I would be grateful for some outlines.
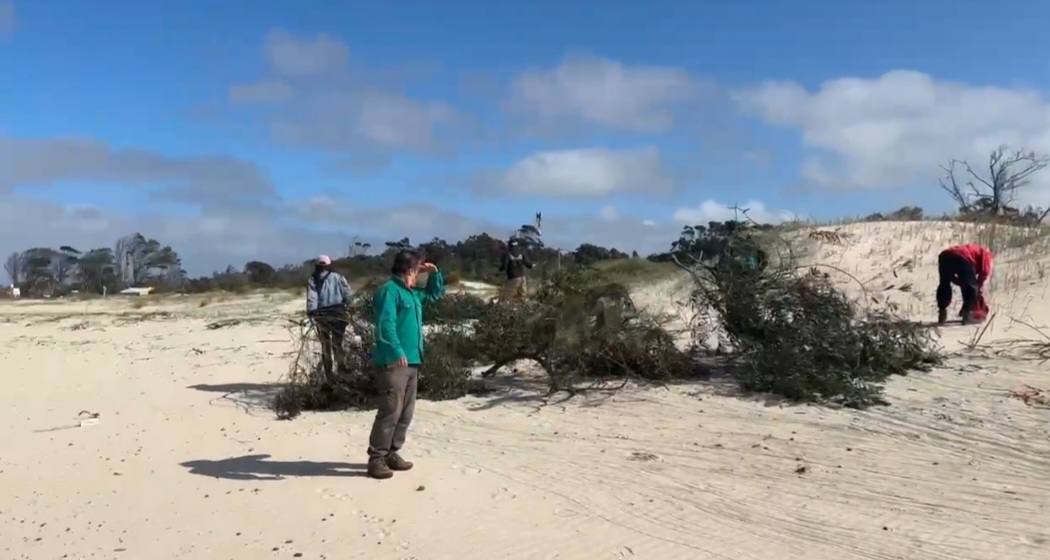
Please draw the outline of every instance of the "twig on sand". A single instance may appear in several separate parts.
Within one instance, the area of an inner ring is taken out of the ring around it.
[[[229,319],[224,319],[212,322],[206,325],[207,330],[215,330],[235,326],[244,322],[244,319],[238,318],[231,318]]]
[[[100,413],[83,410],[78,413],[76,422],[45,429],[34,430],[34,433],[42,433],[79,428],[96,424],[99,422],[101,415]]]
[[[1011,395],[1022,400],[1028,406],[1034,406],[1042,408],[1050,408],[1050,396],[1046,395],[1046,391],[1026,384],[1024,389],[1011,391]]]
[[[970,341],[966,344],[967,350],[974,351],[979,346],[982,339],[983,339],[984,335],[993,323],[996,317],[994,312],[984,323],[981,328],[976,330],[971,337]]]
[[[1037,360],[1041,362],[1050,361],[1050,336],[1038,327],[1020,319],[1010,317],[1011,321],[1027,327],[1039,335],[1044,340],[1020,339],[1011,339],[996,341],[990,345],[997,349],[994,354],[1009,356],[1020,359]]]

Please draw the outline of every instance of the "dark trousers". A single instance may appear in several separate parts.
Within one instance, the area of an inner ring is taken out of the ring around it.
[[[327,374],[331,374],[333,370],[333,361],[341,369],[345,368],[346,360],[344,343],[346,331],[349,323],[345,308],[341,306],[337,309],[330,310],[324,309],[320,310],[315,318],[315,324],[322,348],[322,367]]]
[[[410,365],[406,367],[391,367],[380,370],[376,376],[376,386],[378,394],[378,408],[370,436],[368,454],[370,458],[381,458],[397,451],[403,447],[409,427],[413,418],[417,391],[419,369],[418,365]]]
[[[952,287],[953,281],[960,286],[963,300],[962,312],[966,313],[975,309],[978,298],[979,290],[976,272],[974,266],[962,256],[948,251],[942,251],[938,258],[939,282],[936,293],[938,309],[946,309],[952,302]]]

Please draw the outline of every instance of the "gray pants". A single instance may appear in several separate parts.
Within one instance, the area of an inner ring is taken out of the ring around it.
[[[401,449],[405,443],[407,432],[413,417],[417,391],[419,366],[409,366],[382,369],[376,376],[376,387],[378,394],[378,408],[369,441],[368,455],[373,458],[386,456]]]

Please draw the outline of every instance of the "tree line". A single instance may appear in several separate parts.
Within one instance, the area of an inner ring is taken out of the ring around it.
[[[42,295],[56,295],[75,290],[102,294],[115,292],[129,286],[152,285],[182,285],[187,278],[178,253],[169,245],[138,233],[117,239],[113,247],[100,247],[82,251],[72,246],[50,247],[35,247],[11,254],[4,260],[4,267],[13,285],[20,288],[25,294]]]
[[[25,295],[54,297],[74,292],[111,295],[129,287],[151,287],[160,292],[203,292],[216,290],[239,291],[262,287],[288,288],[304,286],[313,268],[313,258],[297,263],[277,265],[260,260],[251,260],[241,267],[231,266],[206,276],[192,277],[186,274],[178,250],[140,232],[118,239],[113,246],[81,250],[72,246],[35,247],[9,254],[3,266],[13,285]],[[406,238],[390,242],[376,252],[368,242],[352,241],[345,254],[333,261],[333,268],[351,278],[370,278],[388,275],[393,253],[404,247],[412,247],[424,253],[427,259],[466,278],[495,282],[500,277],[499,262],[505,247],[505,241],[485,233],[454,242],[435,237],[429,241],[414,245]],[[588,265],[607,260],[640,258],[638,254],[586,243],[571,251],[561,251],[546,246],[539,240],[524,238],[528,256],[541,268]]]

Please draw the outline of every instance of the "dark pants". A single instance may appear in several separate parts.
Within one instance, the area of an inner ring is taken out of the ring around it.
[[[396,367],[384,368],[376,374],[376,387],[379,395],[378,408],[369,441],[368,455],[372,458],[384,457],[401,449],[405,443],[407,432],[413,417],[417,391],[419,368],[417,364],[404,367]]]
[[[346,360],[344,343],[346,331],[348,327],[348,319],[345,308],[341,307],[337,310],[320,310],[315,318],[315,324],[322,348],[322,367],[327,374],[331,374],[333,370],[333,358],[336,365],[342,370],[346,365]]]
[[[953,279],[960,287],[963,300],[962,312],[966,313],[975,309],[978,298],[979,290],[976,272],[974,266],[962,256],[948,251],[942,251],[938,257],[939,283],[936,293],[938,309],[945,309],[951,304]]]

